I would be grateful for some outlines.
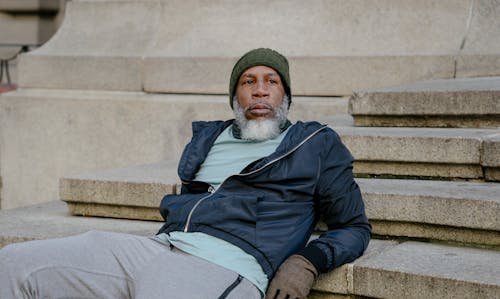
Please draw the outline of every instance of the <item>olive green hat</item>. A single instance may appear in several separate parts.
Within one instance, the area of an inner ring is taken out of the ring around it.
[[[262,65],[273,68],[279,74],[284,87],[285,92],[289,98],[289,105],[291,102],[290,79],[289,72],[289,65],[287,59],[282,55],[276,51],[266,48],[259,48],[250,51],[243,55],[236,63],[233,68],[230,79],[229,94],[230,105],[233,109],[233,99],[236,89],[237,83],[242,73],[249,68]]]

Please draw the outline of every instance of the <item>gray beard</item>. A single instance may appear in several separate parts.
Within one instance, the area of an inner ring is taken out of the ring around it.
[[[245,113],[244,109],[240,107],[236,95],[233,99],[233,110],[235,118],[235,122],[239,127],[241,131],[241,138],[246,140],[263,141],[276,138],[280,135],[281,129],[285,124],[287,120],[288,108],[288,102],[289,100],[287,95],[285,95],[281,105],[274,109],[274,116],[271,118],[263,120],[249,120],[245,117]]]

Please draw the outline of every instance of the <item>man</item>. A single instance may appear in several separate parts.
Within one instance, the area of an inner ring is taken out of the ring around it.
[[[298,122],[292,125],[286,117],[292,99],[288,63],[285,57],[273,50],[260,48],[246,53],[235,65],[231,74],[229,90],[230,104],[234,111],[235,120],[193,123],[193,138],[183,151],[178,170],[182,183],[181,194],[164,196],[159,209],[166,222],[156,237],[146,238],[122,234],[95,232],[73,237],[11,245],[0,251],[0,298],[34,297],[53,298],[67,297],[118,298],[260,298],[306,298],[318,273],[327,272],[360,256],[368,244],[371,229],[366,217],[360,191],[352,176],[352,157],[339,138],[330,128],[315,122]],[[321,216],[330,230],[308,243],[312,230]]]

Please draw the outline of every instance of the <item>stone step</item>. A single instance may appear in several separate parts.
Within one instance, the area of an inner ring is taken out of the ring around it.
[[[76,215],[95,216],[163,221],[159,212],[159,203],[165,194],[174,194],[180,191],[179,179],[177,175],[177,163],[172,161],[163,161],[158,163],[91,172],[60,178],[60,198],[67,203],[71,213]]]
[[[153,94],[138,92],[116,92],[104,91],[29,89],[21,88],[13,92],[0,95],[0,175],[3,181],[3,187],[0,194],[2,208],[9,208],[54,200],[58,195],[58,179],[69,174],[100,168],[115,168],[125,166],[151,163],[162,160],[176,160],[191,136],[191,122],[197,120],[206,120],[229,119],[233,117],[227,95],[217,95]],[[290,119],[331,119],[334,115],[347,113],[347,98],[333,97],[302,97],[298,96],[293,98]]]
[[[146,236],[152,236],[159,230],[161,223],[150,221],[131,220],[89,217],[77,217],[69,215],[67,205],[61,201],[53,201],[47,203],[39,204],[26,207],[4,210],[0,210],[0,248],[11,243],[34,240],[63,237],[83,233],[92,230],[99,230],[129,233]]]
[[[358,179],[366,203],[367,213],[377,235],[396,237],[405,237],[456,242],[479,245],[500,246],[500,184],[489,183],[399,180]],[[137,219],[162,220],[158,210],[160,200],[165,194],[174,193],[179,190],[175,162],[164,161],[160,163],[117,169],[98,171],[62,178],[60,182],[60,198],[66,202],[73,214]],[[319,230],[326,229],[320,225]]]
[[[500,252],[495,250],[475,249],[417,242],[406,242],[399,244],[373,240],[365,255],[353,263],[343,267],[336,271],[319,278],[313,289],[343,294],[352,294],[372,298],[463,298],[500,298]],[[342,282],[338,283],[334,280],[341,272]]]
[[[452,3],[430,0],[403,2],[397,0],[373,1],[354,0],[349,2],[322,0],[311,3],[298,0],[287,1],[287,5],[261,0],[236,6],[232,0],[222,0],[215,3],[197,0],[117,1],[109,0],[95,1],[75,0],[68,3],[65,21],[56,35],[39,50],[23,56],[20,62],[20,87],[71,89],[85,89],[210,94],[227,93],[227,84],[232,65],[244,52],[257,47],[271,47],[283,52],[290,60],[294,95],[350,95],[353,90],[400,84],[429,79],[499,75],[500,40],[496,4],[490,1],[477,1],[472,6],[470,0],[457,0]],[[263,35],[262,28],[287,28],[287,30],[267,30]],[[483,11],[496,11],[487,15]],[[233,43],[235,36],[242,37]],[[245,11],[245,19],[239,16]]]
[[[362,190],[367,212],[375,234],[383,236],[400,237],[408,237],[432,240],[450,241],[471,244],[496,246],[500,248],[500,183],[482,183],[408,180],[374,179],[356,179]]]
[[[393,176],[429,178],[468,179],[495,181],[499,181],[498,170],[500,166],[498,157],[500,130],[496,129],[424,128],[399,128],[359,127],[345,126],[343,127],[332,127],[340,136],[355,158],[354,170],[357,175]]]
[[[349,112],[354,118],[355,126],[422,127],[465,127],[474,128],[481,127],[500,128],[500,77],[483,77],[481,78],[468,78],[419,82],[405,85],[371,89],[355,93],[350,100]]]
[[[373,239],[363,256],[352,263],[347,264],[327,274],[320,275],[314,285],[310,298],[316,299],[340,296],[363,296],[369,298],[470,298],[497,298],[500,293],[499,273],[500,265],[500,251],[448,246],[417,242],[403,242],[385,241]],[[129,233],[151,237],[159,228],[161,223],[155,222],[69,216],[63,202],[54,202],[9,210],[0,211],[0,247],[14,242],[61,237],[82,233],[91,230],[102,230]]]

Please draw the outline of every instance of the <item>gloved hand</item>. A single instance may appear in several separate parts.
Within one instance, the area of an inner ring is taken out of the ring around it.
[[[317,270],[311,262],[301,255],[292,255],[281,264],[270,284],[266,293],[266,299],[306,299],[314,281],[318,274]]]

